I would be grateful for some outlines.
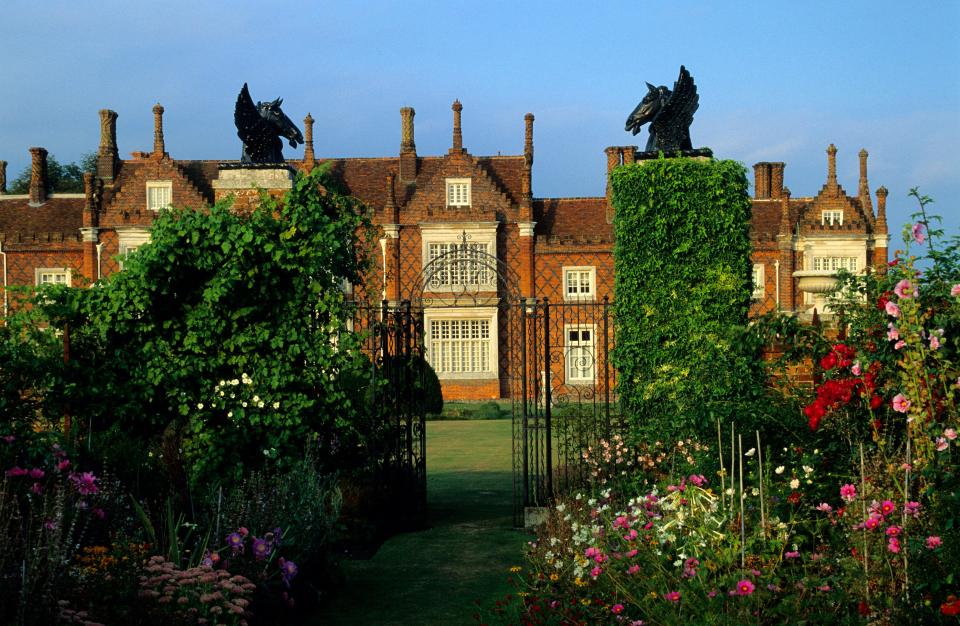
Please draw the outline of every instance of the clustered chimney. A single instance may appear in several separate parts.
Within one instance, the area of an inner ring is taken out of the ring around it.
[[[100,110],[101,133],[97,159],[97,177],[108,181],[112,181],[116,173],[118,158],[118,153],[116,139],[116,126],[117,112],[106,109]]]
[[[400,159],[400,180],[407,183],[412,182],[416,179],[417,173],[417,156],[414,138],[414,122],[415,110],[411,107],[403,107],[400,109],[401,117],[401,136]]]
[[[859,184],[858,195],[864,212],[869,219],[873,220],[873,209],[872,200],[870,195],[867,171],[867,164],[868,152],[864,148],[859,152],[860,166]]]
[[[453,145],[450,151],[451,154],[464,152],[463,147],[461,125],[461,114],[463,107],[459,100],[455,100],[452,106],[453,114],[454,112],[453,123]]]
[[[305,134],[304,149],[304,161],[308,171],[312,170],[315,163],[315,158],[313,140],[313,126],[314,120],[309,112],[304,119],[304,130]]]
[[[875,191],[878,199],[877,208],[877,216],[875,226],[875,234],[884,235],[888,234],[888,226],[886,216],[886,202],[888,194],[888,190],[882,186]]]
[[[784,175],[785,163],[781,162],[773,162],[769,164],[770,166],[770,197],[773,199],[779,199],[783,195],[784,189]]]
[[[41,147],[31,147],[30,151],[32,159],[31,174],[31,179],[29,189],[29,203],[34,206],[44,204],[47,198],[47,150]]]
[[[781,205],[781,217],[778,234],[781,236],[789,236],[791,232],[790,211],[789,206],[791,194],[789,188],[783,188],[780,195]]]
[[[831,143],[827,148],[828,162],[828,176],[827,185],[830,187],[837,187],[836,163],[836,157],[837,149],[834,144]]]
[[[6,194],[6,173],[7,161],[3,160],[0,160],[0,194]]]
[[[153,156],[159,158],[165,155],[165,151],[162,116],[164,112],[164,108],[157,102],[152,109],[154,116],[154,139]]]
[[[754,164],[755,188],[755,199],[770,199],[770,186],[771,164],[767,162],[762,162]]]
[[[395,202],[394,183],[395,178],[393,173],[388,173],[386,179],[386,186],[387,196],[384,210],[385,218],[390,220],[390,223],[395,224],[399,223],[399,218],[398,209]]]

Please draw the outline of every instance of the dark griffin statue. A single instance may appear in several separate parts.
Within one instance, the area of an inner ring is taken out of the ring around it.
[[[650,136],[645,149],[649,152],[661,151],[668,153],[692,150],[689,128],[699,104],[699,100],[695,84],[689,72],[681,65],[679,77],[676,81],[672,92],[665,86],[656,87],[647,82],[648,92],[627,119],[625,130],[636,135],[641,129],[642,124],[649,123]]]
[[[247,84],[245,83],[237,99],[234,116],[238,135],[243,143],[242,163],[284,163],[281,137],[287,138],[291,147],[295,148],[304,141],[301,132],[281,109],[282,98],[269,102],[259,102],[255,105],[249,93]]]

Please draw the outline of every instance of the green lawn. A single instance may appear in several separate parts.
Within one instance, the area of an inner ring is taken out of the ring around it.
[[[343,567],[346,584],[335,592],[330,603],[313,623],[340,625],[459,625],[473,623],[474,601],[479,599],[487,606],[512,590],[506,582],[509,567],[519,563],[528,533],[512,529],[511,420],[427,422],[428,505],[430,529],[396,536],[385,542],[371,559],[344,562]]]

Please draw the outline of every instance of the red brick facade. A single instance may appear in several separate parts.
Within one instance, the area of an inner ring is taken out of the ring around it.
[[[402,108],[399,155],[379,158],[317,158],[313,149],[312,116],[304,120],[306,141],[304,160],[287,162],[294,169],[307,171],[326,162],[347,191],[368,204],[383,235],[372,277],[356,291],[373,300],[421,300],[438,320],[435,330],[450,333],[496,331],[488,341],[449,339],[453,356],[447,374],[439,367],[445,398],[498,398],[511,394],[504,367],[490,364],[500,362],[510,330],[495,306],[496,299],[545,298],[554,303],[569,302],[573,290],[592,302],[613,301],[613,211],[608,197],[572,198],[533,198],[533,115],[524,116],[522,155],[475,157],[462,143],[460,102],[455,102],[451,148],[441,156],[419,156],[416,151],[412,108]],[[223,188],[224,170],[237,168],[236,162],[178,160],[170,157],[163,140],[162,107],[155,106],[153,151],[132,153],[131,159],[119,159],[115,133],[116,112],[101,110],[101,133],[96,176],[88,176],[85,194],[45,194],[45,150],[32,148],[34,179],[29,196],[10,196],[0,182],[0,237],[5,285],[35,285],[41,269],[61,268],[73,286],[82,286],[120,270],[123,256],[148,239],[159,203],[200,208],[231,194],[240,210],[257,200],[256,190]],[[838,265],[861,271],[869,265],[885,265],[888,236],[885,213],[886,189],[878,188],[876,213],[867,184],[866,151],[861,152],[861,173],[857,195],[849,197],[836,180],[835,147],[828,148],[828,180],[816,196],[793,198],[784,186],[784,163],[756,163],[752,227],[756,275],[763,280],[752,309],[753,314],[778,308],[806,315],[823,304],[818,292]],[[465,238],[467,243],[495,255],[502,281],[479,288],[473,296],[473,317],[444,307],[458,279],[448,276],[423,277],[425,262]],[[606,148],[608,169],[636,161],[636,146]],[[562,378],[564,364],[560,362],[551,367]],[[490,345],[489,363],[481,352]],[[597,329],[593,341],[604,340]],[[559,333],[551,341],[566,341]]]

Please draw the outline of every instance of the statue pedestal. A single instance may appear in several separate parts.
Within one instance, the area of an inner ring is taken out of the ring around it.
[[[713,157],[713,151],[709,148],[699,148],[690,150],[682,150],[671,153],[663,152],[664,158],[694,158],[703,160],[707,160]],[[637,162],[649,160],[654,160],[660,157],[661,151],[636,151],[635,158]]]
[[[218,178],[212,181],[214,191],[215,201],[219,202],[231,196],[235,199],[233,209],[250,211],[259,204],[261,190],[276,199],[281,199],[293,186],[294,170],[285,164],[220,163],[218,171]]]

